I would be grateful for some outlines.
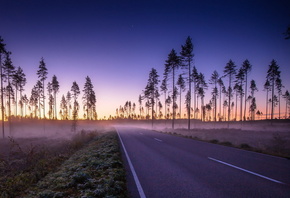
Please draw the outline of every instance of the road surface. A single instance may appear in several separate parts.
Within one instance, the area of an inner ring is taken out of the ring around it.
[[[290,197],[290,160],[237,149],[193,140],[142,129],[126,127],[116,127],[122,145],[123,159],[126,165],[127,173],[128,186],[131,197],[151,198],[190,197],[285,197]]]

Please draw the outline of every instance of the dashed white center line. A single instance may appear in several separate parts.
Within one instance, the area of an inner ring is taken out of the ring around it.
[[[251,171],[244,169],[228,163],[222,161],[209,157],[207,158],[214,161],[215,161],[228,166],[232,167],[237,169],[251,174],[257,176],[271,181],[277,183],[282,184],[286,184],[282,182],[271,178],[267,177]]]
[[[163,142],[163,141],[157,138],[154,138],[154,140],[161,142]]]

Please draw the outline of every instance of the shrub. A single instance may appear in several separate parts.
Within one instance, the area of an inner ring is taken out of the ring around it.
[[[241,144],[240,147],[241,149],[250,150],[252,149],[252,147],[245,143]]]
[[[210,139],[210,143],[214,143],[215,144],[219,143],[219,141],[215,139],[211,140]]]
[[[226,146],[231,146],[232,148],[233,144],[231,142],[227,141],[223,142],[222,142],[219,144]]]

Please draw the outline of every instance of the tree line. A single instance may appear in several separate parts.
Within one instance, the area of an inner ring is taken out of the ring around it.
[[[231,58],[225,65],[223,72],[213,71],[210,78],[206,81],[204,73],[198,71],[197,67],[193,63],[194,56],[192,40],[189,36],[183,45],[181,45],[181,50],[178,54],[173,48],[169,53],[164,65],[164,71],[161,79],[156,69],[152,68],[149,73],[147,84],[142,92],[139,96],[139,113],[135,112],[136,104],[131,102],[135,106],[133,111],[125,111],[128,101],[123,108],[116,109],[116,118],[147,119],[152,119],[152,124],[154,119],[172,119],[172,128],[174,128],[174,120],[177,118],[188,118],[188,129],[190,129],[190,119],[199,119],[203,121],[238,121],[255,120],[257,115],[259,118],[265,114],[266,119],[283,118],[289,118],[290,114],[290,100],[289,91],[285,89],[282,83],[280,67],[274,58],[269,64],[265,77],[265,82],[263,88],[265,92],[265,113],[257,109],[257,103],[255,95],[259,90],[254,79],[249,78],[253,66],[248,59],[244,60],[239,68]],[[185,113],[182,116],[182,94],[184,94]],[[206,91],[210,91],[211,97],[207,104],[205,98]],[[282,100],[286,100],[283,106],[285,114],[281,115]],[[278,117],[274,117],[276,112]],[[163,93],[163,99],[160,97]]]
[[[7,50],[4,41],[0,35],[0,71],[1,109],[2,131],[3,138],[5,136],[4,129],[4,121],[7,120],[10,126],[12,119],[22,118],[45,119],[53,119],[72,120],[76,121],[79,117],[79,113],[80,105],[78,101],[78,98],[81,92],[78,84],[75,80],[72,84],[71,88],[66,95],[62,95],[61,100],[59,105],[59,109],[57,109],[57,95],[59,92],[60,85],[57,76],[53,74],[51,81],[47,82],[48,70],[44,58],[41,58],[36,74],[39,78],[33,87],[30,95],[24,94],[23,93],[27,80],[26,76],[22,68],[14,66],[11,57],[11,52]],[[95,120],[97,119],[96,104],[96,96],[92,82],[89,76],[87,76],[83,89],[83,94],[82,99],[83,105],[84,119]]]

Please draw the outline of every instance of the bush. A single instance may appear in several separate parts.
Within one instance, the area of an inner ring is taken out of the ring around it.
[[[211,140],[208,142],[212,143],[216,144],[220,142],[219,141],[215,139]]]
[[[252,150],[252,147],[247,144],[244,143],[240,145],[240,148],[243,149],[248,150]]]
[[[219,144],[226,146],[231,146],[232,148],[233,144],[231,142],[227,141],[223,142],[222,142]]]

